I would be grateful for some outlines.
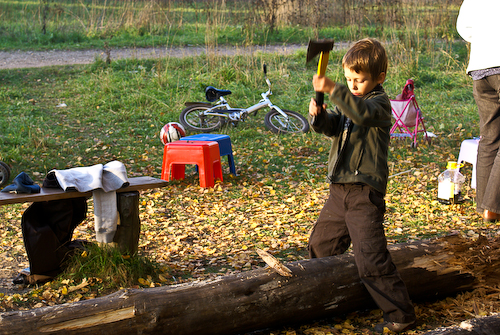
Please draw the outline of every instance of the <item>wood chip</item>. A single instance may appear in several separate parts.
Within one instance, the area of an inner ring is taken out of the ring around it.
[[[278,260],[273,256],[267,252],[258,248],[256,248],[256,250],[259,255],[264,261],[267,265],[273,269],[279,274],[282,276],[292,277],[292,271],[288,268],[285,266]]]

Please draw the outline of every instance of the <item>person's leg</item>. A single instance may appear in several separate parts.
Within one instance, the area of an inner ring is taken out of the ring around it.
[[[496,213],[500,213],[500,115],[500,75],[493,75],[480,80],[475,80],[473,88],[474,96],[478,109],[480,120],[480,140],[478,148],[476,179],[477,210],[482,214],[485,209]]]
[[[343,185],[339,184],[330,184],[330,194],[311,232],[308,245],[309,254],[310,258],[317,258],[330,256],[344,253],[349,247],[351,241],[344,220],[344,212]]]
[[[360,278],[376,303],[383,312],[386,320],[402,324],[413,323],[416,319],[414,309],[408,294],[407,289],[396,268],[389,253],[383,225],[385,209],[385,202],[383,194],[368,186],[362,185],[353,185],[347,199],[348,208],[346,214],[346,221],[353,244],[354,254]]]

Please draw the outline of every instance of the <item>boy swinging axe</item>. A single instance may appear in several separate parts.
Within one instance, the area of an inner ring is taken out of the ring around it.
[[[377,306],[384,312],[384,320],[373,327],[375,332],[384,334],[388,331],[401,332],[415,325],[416,315],[406,287],[388,251],[383,220],[386,212],[385,199],[389,172],[388,161],[391,121],[391,102],[382,85],[386,78],[388,59],[385,49],[379,41],[369,38],[365,38],[354,43],[341,59],[346,85],[335,81],[321,73],[321,66],[326,66],[323,59],[333,44],[313,44],[311,55],[322,53],[318,74],[313,77],[312,83],[315,91],[328,94],[328,99],[335,107],[326,110],[314,98],[310,99],[308,116],[311,127],[316,133],[322,134],[330,139],[331,145],[328,160],[328,175],[330,193],[310,233],[308,248],[310,258],[318,258],[344,254],[351,244],[359,277]]]
[[[327,67],[329,58],[329,52],[333,49],[334,43],[333,39],[326,39],[322,40],[317,40],[319,41],[310,40],[308,46],[306,62],[307,63],[312,60],[315,56],[320,55],[317,72],[318,76],[324,76],[326,72]],[[318,106],[323,106],[324,100],[324,93],[320,92],[316,92],[316,101]]]

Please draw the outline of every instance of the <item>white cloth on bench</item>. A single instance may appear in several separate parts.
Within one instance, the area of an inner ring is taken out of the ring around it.
[[[100,164],[92,165],[94,166],[72,168],[64,170],[53,170],[49,173],[54,172],[58,182],[62,189],[66,191],[72,191],[76,190],[80,192],[85,192],[92,191],[96,189],[101,189],[107,192],[113,191],[129,185],[125,166],[120,161],[113,161],[104,165]]]
[[[58,182],[64,191],[74,191],[85,192],[92,191],[94,202],[94,213],[96,237],[97,242],[112,243],[116,231],[119,218],[119,214],[117,210],[116,190],[125,187],[129,185],[125,166],[120,161],[113,161],[104,165],[100,164],[87,167],[80,167],[63,170],[51,170],[54,172]]]

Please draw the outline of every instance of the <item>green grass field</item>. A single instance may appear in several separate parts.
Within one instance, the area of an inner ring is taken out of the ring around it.
[[[418,38],[425,40],[437,38],[451,40],[458,37],[453,28],[461,1],[455,0],[446,2],[417,0],[413,1],[389,0],[382,3],[378,1],[346,0],[326,2],[318,2],[314,0],[290,0],[283,2],[272,0],[210,0],[188,1],[160,0],[67,0],[63,1],[45,0],[32,1],[24,0],[0,0],[0,50],[67,49],[76,49],[133,46],[137,47],[154,46],[212,45],[252,45],[304,43],[310,38],[334,38],[338,40],[354,40],[363,35],[415,43]],[[420,37],[408,39],[408,31]]]

